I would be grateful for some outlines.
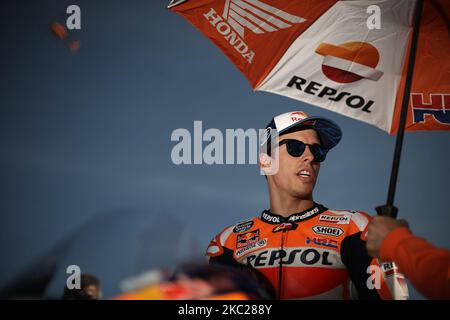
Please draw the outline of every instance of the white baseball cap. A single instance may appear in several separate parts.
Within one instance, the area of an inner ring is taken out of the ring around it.
[[[315,116],[310,116],[304,112],[300,111],[292,111],[275,116],[265,128],[268,129],[276,130],[279,136],[285,132],[297,126],[305,126],[315,130],[318,134],[323,147],[329,150],[338,144],[342,137],[342,132],[339,126],[334,122],[326,118]],[[267,139],[262,143],[266,143],[270,138],[270,130],[267,130]]]

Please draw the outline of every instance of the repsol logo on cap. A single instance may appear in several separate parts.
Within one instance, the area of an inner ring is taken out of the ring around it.
[[[345,268],[337,252],[319,248],[303,247],[299,247],[297,248],[277,249],[273,248],[257,252],[246,256],[239,262],[255,268],[272,267],[276,267],[280,265],[286,266],[297,267],[307,267],[309,266],[335,268]]]
[[[344,232],[341,228],[336,227],[324,226],[315,226],[311,229],[317,234],[328,235],[337,237],[341,236]]]

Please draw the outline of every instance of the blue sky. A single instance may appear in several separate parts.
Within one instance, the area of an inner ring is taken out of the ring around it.
[[[175,166],[169,157],[175,143],[170,141],[171,132],[178,128],[193,129],[194,120],[203,120],[203,128],[261,128],[276,114],[294,110],[303,110],[310,114],[328,117],[340,125],[344,133],[342,142],[330,153],[322,167],[315,193],[315,200],[331,208],[349,208],[374,214],[374,207],[385,203],[395,138],[374,127],[310,105],[267,93],[254,93],[245,79],[216,47],[180,17],[164,9],[166,1],[83,1],[6,1],[0,15],[2,45],[0,49],[0,132],[1,216],[0,285],[5,283],[84,224],[105,212],[126,208],[146,211],[154,215],[168,214],[177,218],[192,231],[201,247],[206,247],[211,237],[226,226],[260,213],[268,204],[266,184],[255,165],[208,165]],[[396,199],[400,217],[408,219],[412,230],[439,246],[450,248],[448,200],[450,175],[450,134],[446,132],[407,133],[405,138]],[[66,6],[77,3],[82,10],[82,29],[71,34],[81,42],[79,53],[71,54],[58,39],[50,34],[48,24],[54,21],[64,22]]]

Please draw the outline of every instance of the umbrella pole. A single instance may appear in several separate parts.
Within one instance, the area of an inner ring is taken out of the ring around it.
[[[402,102],[401,112],[396,140],[393,162],[391,172],[388,195],[386,204],[376,207],[377,215],[387,216],[397,218],[398,208],[393,205],[394,201],[398,175],[405,128],[407,114],[414,67],[419,31],[421,17],[423,4],[423,0],[417,0],[413,29],[413,34],[409,59],[408,63],[407,74]]]

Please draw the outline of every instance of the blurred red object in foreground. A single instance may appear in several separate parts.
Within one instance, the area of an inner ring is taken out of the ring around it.
[[[270,300],[275,298],[275,292],[269,281],[261,274],[244,266],[240,267],[234,267],[217,265],[197,264],[187,264],[179,267],[175,273],[171,280],[149,285],[133,291],[126,292],[114,298],[116,300]]]
[[[66,38],[68,34],[66,28],[61,24],[57,22],[53,22],[50,26],[52,33],[60,39],[64,39]]]
[[[61,23],[55,22],[54,22],[50,24],[50,28],[52,32],[55,36],[61,40],[64,40],[64,42],[68,49],[73,53],[77,52],[80,48],[80,42],[81,41],[70,39],[74,37],[69,37],[69,35],[68,31],[65,26],[64,27]]]
[[[69,42],[68,41],[67,46],[72,53],[74,53],[78,51],[80,47],[80,42],[77,40],[73,40]]]

